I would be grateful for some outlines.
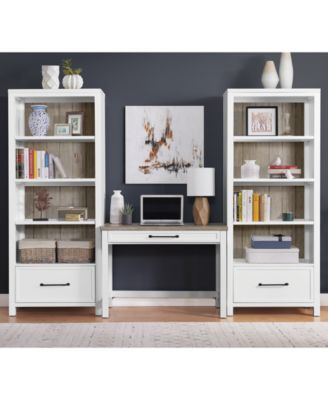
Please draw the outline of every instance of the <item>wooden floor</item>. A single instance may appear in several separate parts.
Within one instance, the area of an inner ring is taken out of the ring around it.
[[[8,308],[0,308],[0,323],[12,322],[27,323],[93,323],[130,322],[234,322],[295,322],[328,321],[328,307],[321,307],[321,317],[312,317],[312,309],[298,308],[284,308],[235,309],[235,316],[220,320],[214,307],[115,307],[110,310],[110,319],[105,319],[94,316],[94,308],[22,308],[18,310],[16,317],[8,317]]]

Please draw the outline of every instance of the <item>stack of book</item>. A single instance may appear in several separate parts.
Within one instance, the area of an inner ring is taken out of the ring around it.
[[[271,209],[271,196],[265,193],[263,194],[258,193],[251,190],[243,190],[234,193],[234,208],[233,206],[234,220],[236,222],[251,222],[266,221],[270,221]]]
[[[43,150],[36,150],[28,148],[16,148],[16,179],[52,179],[57,177],[62,178],[66,178],[66,174],[62,164],[59,158],[48,152]]]
[[[268,170],[269,177],[273,179],[274,178],[278,178],[278,179],[282,178],[286,178],[286,174],[288,170],[292,175],[297,177],[298,178],[302,175],[302,170],[296,165],[269,165]]]

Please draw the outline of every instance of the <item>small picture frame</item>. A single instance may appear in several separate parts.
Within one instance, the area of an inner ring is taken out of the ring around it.
[[[246,135],[251,136],[278,136],[278,106],[250,106],[246,108]]]
[[[59,123],[54,125],[54,135],[57,136],[70,136],[71,134],[71,125],[68,123]]]
[[[80,111],[78,112],[67,112],[66,115],[66,119],[67,123],[71,125],[71,134],[74,135],[83,135],[84,112]]]

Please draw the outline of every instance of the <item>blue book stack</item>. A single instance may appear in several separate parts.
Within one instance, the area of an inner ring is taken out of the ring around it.
[[[251,247],[255,249],[290,249],[292,244],[292,240],[291,236],[281,235],[283,234],[278,234],[276,235],[252,235],[251,238]]]

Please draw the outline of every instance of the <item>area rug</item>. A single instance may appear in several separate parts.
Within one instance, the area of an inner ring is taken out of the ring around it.
[[[56,324],[6,323],[0,324],[0,347],[40,347],[44,348],[61,347],[84,347],[88,348],[111,347],[174,347],[190,347],[195,348],[206,347],[328,347],[328,323],[322,322],[314,323],[204,323],[173,323],[64,323]]]

